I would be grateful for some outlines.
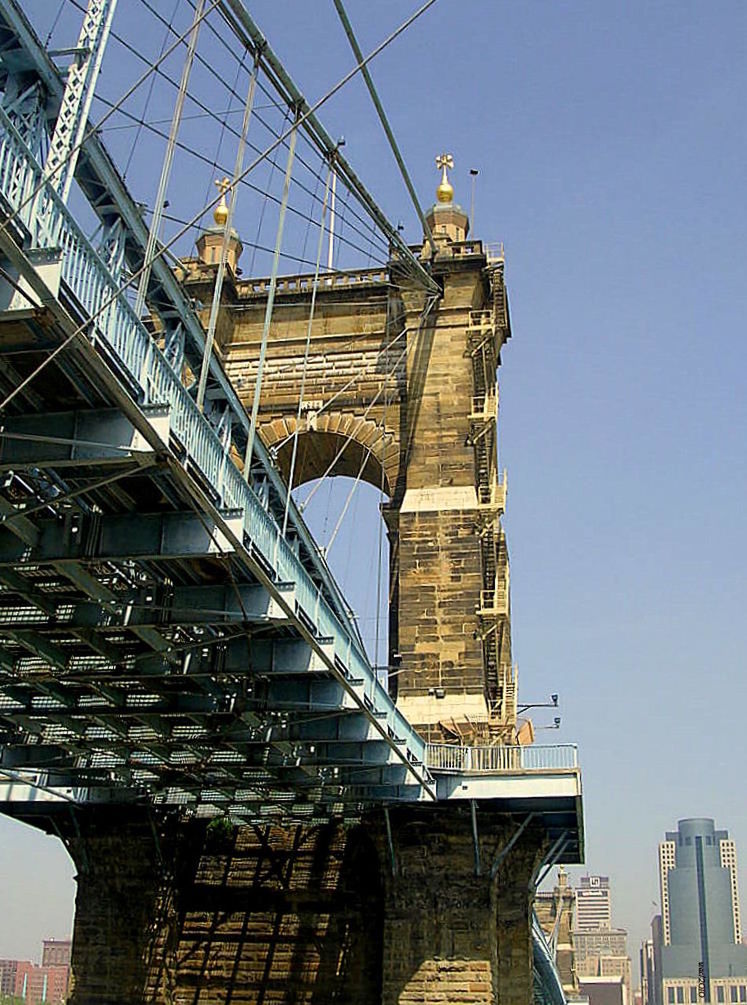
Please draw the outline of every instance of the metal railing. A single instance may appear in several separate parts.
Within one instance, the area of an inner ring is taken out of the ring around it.
[[[497,387],[486,393],[472,396],[472,400],[470,418],[482,421],[496,419],[498,404],[498,390]]]
[[[432,771],[462,773],[501,773],[542,772],[554,770],[573,770],[578,768],[577,748],[575,744],[512,746],[460,746],[444,744],[428,744],[426,750],[426,765]]]
[[[485,243],[484,248],[488,264],[495,264],[505,262],[505,250],[503,242]]]
[[[483,330],[491,328],[493,324],[492,311],[485,309],[480,310],[474,310],[470,311],[469,322],[469,329]]]
[[[245,546],[260,556],[263,564],[274,571],[276,582],[293,583],[295,604],[320,638],[334,638],[336,660],[342,663],[350,678],[364,678],[366,705],[376,712],[389,736],[407,740],[408,752],[419,761],[423,761],[425,744],[393,702],[350,632],[343,626],[273,519],[233,462],[215,430],[205,418],[57,193],[44,181],[41,168],[6,113],[0,105],[0,190],[29,232],[32,247],[61,250],[61,276],[85,313],[95,317],[88,334],[92,341],[105,345],[129,380],[140,403],[169,405],[170,426],[192,465],[217,492],[221,509],[241,511]]]

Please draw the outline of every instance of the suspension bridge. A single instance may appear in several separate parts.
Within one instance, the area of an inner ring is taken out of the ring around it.
[[[436,204],[422,209],[374,85],[374,58],[433,5],[429,0],[365,57],[341,0],[335,1],[355,64],[320,101],[308,102],[241,1],[64,0],[42,12],[0,0],[0,810],[63,839],[78,868],[71,1002],[464,1002],[564,1002],[551,948],[531,915],[533,891],[553,863],[583,861],[581,781],[575,746],[534,744],[531,726],[517,717],[517,679],[511,653],[508,553],[502,523],[507,485],[497,460],[498,364],[511,333],[502,248],[476,240],[447,176],[453,161],[442,154]],[[323,105],[357,74],[363,74],[424,233],[418,245],[407,245],[322,124]],[[326,558],[363,482],[377,492],[383,519],[366,533],[389,540],[389,569],[361,569],[385,599],[389,651],[379,666],[379,629],[372,648]],[[315,495],[346,475],[331,538],[319,543],[306,524]]]

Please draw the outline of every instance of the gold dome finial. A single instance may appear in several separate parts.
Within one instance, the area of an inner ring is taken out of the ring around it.
[[[231,184],[228,177],[224,177],[214,182],[218,188],[222,198],[213,213],[215,224],[220,227],[224,227],[228,219],[229,211],[226,199],[226,193],[231,189]]]
[[[453,202],[454,189],[449,181],[447,173],[447,169],[453,169],[454,165],[453,155],[449,154],[443,153],[436,157],[436,165],[438,169],[442,170],[442,176],[441,181],[436,191],[437,199],[439,203],[447,204]]]

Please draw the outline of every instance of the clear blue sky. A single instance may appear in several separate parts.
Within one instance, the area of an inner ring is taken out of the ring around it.
[[[437,179],[432,157],[443,149],[454,153],[457,198],[469,205],[468,170],[479,168],[476,236],[505,241],[514,338],[505,351],[501,378],[501,461],[509,470],[508,530],[511,553],[515,651],[523,700],[540,700],[554,690],[561,694],[563,727],[540,737],[579,743],[584,772],[588,867],[613,879],[615,922],[630,929],[633,955],[657,901],[655,845],[680,816],[711,815],[731,832],[747,862],[747,814],[743,797],[745,742],[746,419],[745,128],[747,9],[742,2],[499,2],[442,0],[371,66],[423,202],[430,202]],[[14,863],[0,918],[0,955],[33,954],[42,935],[65,935],[73,886],[46,838],[40,844],[0,820],[1,861]],[[253,3],[254,15],[310,99],[320,96],[353,62],[330,2]],[[321,114],[332,135],[346,135],[346,153],[393,220],[404,220],[408,240],[418,239],[415,219],[361,84],[353,81]],[[415,7],[400,0],[347,0],[365,52]],[[119,25],[131,29],[136,0],[120,0]],[[31,893],[33,909],[25,914],[16,905]],[[111,67],[105,85],[116,91]]]

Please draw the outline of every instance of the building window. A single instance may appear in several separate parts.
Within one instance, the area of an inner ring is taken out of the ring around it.
[[[690,995],[690,999],[689,999],[692,1004],[697,1002],[697,987],[690,987],[689,991]]]
[[[680,986],[676,988],[676,1000],[679,1005],[684,1005],[684,988]]]
[[[719,985],[716,989],[717,1003],[725,1003],[725,991],[724,987]]]
[[[673,1004],[675,1001],[675,989],[672,987],[667,987],[667,998],[668,1002]]]
[[[739,1002],[747,1002],[747,986],[743,985],[739,985]]]
[[[729,990],[730,990],[730,1002],[737,1002],[738,998],[737,987],[732,985]]]

